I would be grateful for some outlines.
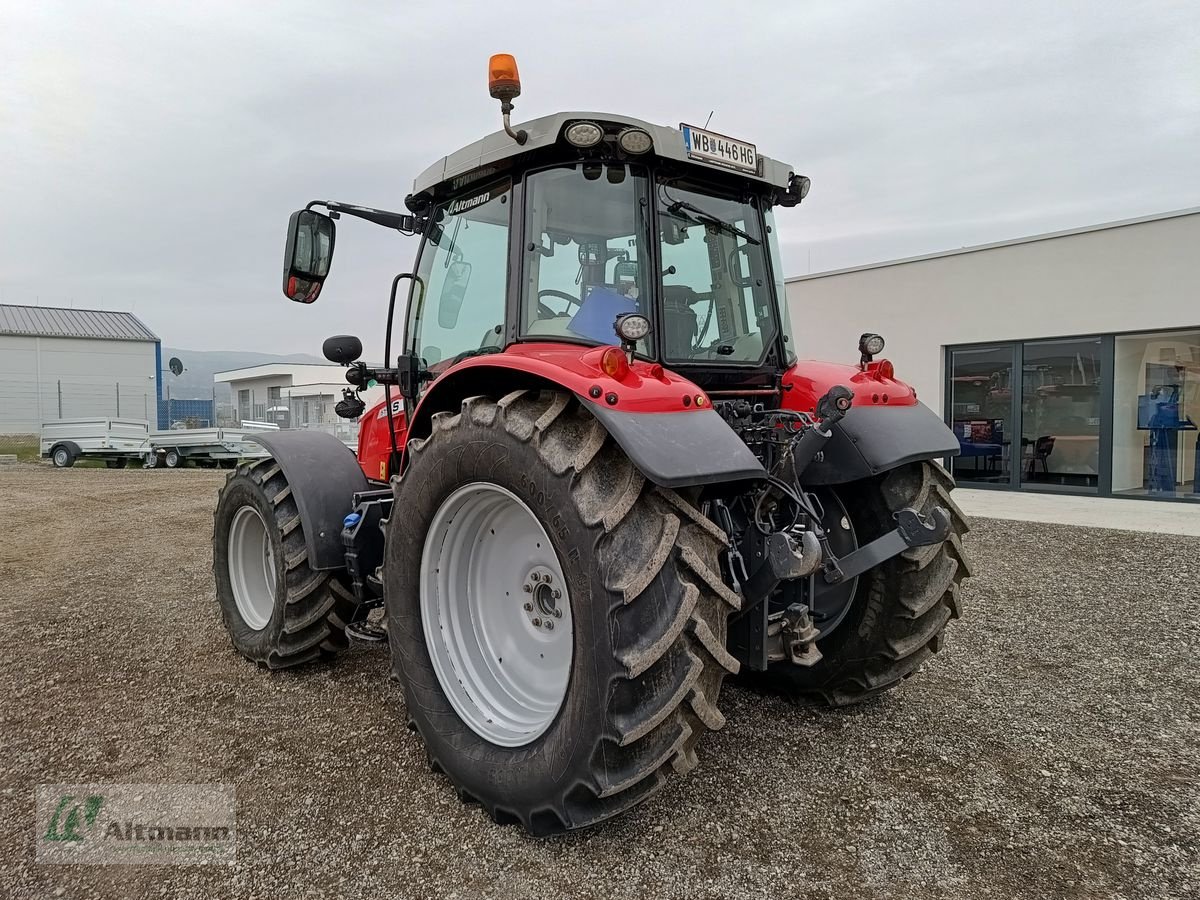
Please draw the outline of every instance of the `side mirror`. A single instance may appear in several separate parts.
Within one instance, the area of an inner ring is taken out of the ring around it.
[[[325,358],[334,363],[342,365],[348,365],[358,359],[362,354],[363,349],[360,339],[352,335],[337,335],[326,339],[322,346],[322,351]]]
[[[450,329],[456,326],[472,272],[472,264],[464,262],[453,262],[449,267],[439,296],[438,323],[443,329]]]
[[[284,259],[283,292],[291,300],[303,303],[311,303],[316,300],[329,270],[335,239],[335,224],[332,218],[308,209],[295,211],[290,218]]]

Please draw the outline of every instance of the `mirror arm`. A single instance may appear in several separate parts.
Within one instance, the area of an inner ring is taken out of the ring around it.
[[[422,228],[426,220],[418,216],[341,203],[337,201],[313,200],[305,208],[310,209],[316,206],[322,206],[329,210],[334,219],[340,214],[350,215],[385,227],[409,233],[414,233]]]

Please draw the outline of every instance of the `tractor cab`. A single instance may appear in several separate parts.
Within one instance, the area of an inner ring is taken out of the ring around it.
[[[301,303],[316,300],[333,252],[334,218],[347,213],[422,236],[415,272],[407,277],[409,291],[400,356],[411,398],[465,359],[503,352],[516,345],[623,346],[629,363],[657,363],[703,388],[731,392],[777,389],[780,372],[795,361],[773,208],[796,205],[807,193],[810,180],[758,152],[755,145],[689,125],[671,128],[608,113],[566,112],[535,119],[514,130],[507,119],[519,87],[514,63],[492,60],[491,94],[501,101],[506,127],[443,159],[417,177],[403,214],[317,201],[293,217],[284,293]],[[326,206],[329,217],[316,212],[313,206]]]

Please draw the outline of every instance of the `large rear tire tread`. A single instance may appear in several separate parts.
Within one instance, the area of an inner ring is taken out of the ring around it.
[[[909,549],[861,577],[850,615],[837,631],[818,644],[825,657],[810,669],[782,663],[746,679],[752,684],[833,707],[848,706],[883,694],[917,673],[925,662],[943,647],[945,626],[961,615],[960,585],[972,573],[961,540],[969,529],[967,518],[951,497],[954,479],[934,462],[910,464],[847,489],[846,505],[862,540],[870,540],[894,526],[891,514],[907,506],[927,514],[934,506],[943,506],[951,516],[952,532],[941,544]]]
[[[702,734],[725,725],[716,704],[723,679],[739,667],[725,649],[726,622],[741,600],[722,583],[718,560],[725,543],[725,534],[680,495],[648,483],[598,422],[576,399],[564,393],[515,391],[498,401],[484,397],[467,398],[458,413],[435,414],[430,437],[409,443],[414,476],[419,478],[422,458],[438,456],[442,438],[465,426],[502,429],[511,440],[534,445],[542,466],[570,479],[570,496],[583,525],[602,530],[592,567],[601,574],[601,587],[591,599],[609,610],[608,628],[612,636],[613,659],[605,664],[617,673],[608,691],[607,706],[595,705],[594,715],[604,717],[603,736],[591,747],[589,772],[562,785],[556,796],[531,798],[529,805],[474,796],[455,778],[453,762],[430,749],[430,766],[449,775],[462,799],[481,803],[496,822],[519,822],[533,834],[550,834],[591,825],[631,808],[659,788],[672,772],[686,772],[697,764],[695,749]],[[437,745],[425,731],[429,724],[410,715],[410,726],[421,732],[427,749]],[[404,682],[404,661],[393,649],[394,675]],[[586,702],[569,691],[565,703]],[[401,508],[402,478],[397,484],[397,508]]]
[[[300,515],[292,491],[280,466],[270,457],[241,465],[228,475],[223,493],[238,480],[248,479],[268,502],[273,514],[267,525],[279,542],[286,593],[281,623],[275,615],[266,630],[265,640],[239,641],[238,632],[242,624],[232,596],[222,596],[228,580],[224,551],[218,530],[224,520],[220,502],[214,517],[214,569],[222,618],[236,650],[248,659],[267,669],[287,668],[330,658],[348,647],[345,627],[353,617],[357,604],[352,592],[342,581],[337,571],[315,571],[308,565],[308,552]]]

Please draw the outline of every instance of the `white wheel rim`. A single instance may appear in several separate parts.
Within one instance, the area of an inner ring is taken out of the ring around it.
[[[557,716],[567,692],[573,653],[573,629],[570,603],[562,568],[545,530],[528,506],[506,488],[478,481],[457,489],[440,506],[426,536],[421,560],[420,607],[427,648],[441,687],[460,718],[477,734],[495,745],[513,747],[527,745],[545,732]]]
[[[272,543],[263,518],[256,508],[244,505],[235,514],[229,529],[228,554],[228,565],[231,584],[237,609],[242,619],[251,630],[259,631],[266,627],[273,613],[276,589],[276,569]]]

